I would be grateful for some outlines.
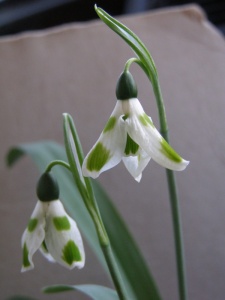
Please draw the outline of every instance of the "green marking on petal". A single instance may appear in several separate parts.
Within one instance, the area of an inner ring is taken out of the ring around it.
[[[126,115],[122,115],[124,116],[122,117],[124,121],[129,117],[129,114],[124,114]]]
[[[116,121],[116,117],[110,117],[103,131],[103,133],[107,133],[106,132],[111,130],[115,127]]]
[[[167,143],[165,139],[162,139],[161,142],[161,147],[162,145],[161,151],[166,157],[173,161],[177,163],[179,163],[183,160],[182,159],[176,151]]]
[[[25,268],[30,266],[31,265],[28,257],[29,254],[26,243],[24,243],[23,250],[23,265]]]
[[[89,155],[87,161],[87,169],[90,171],[100,171],[101,169],[107,162],[110,158],[110,151],[103,146],[99,141]]]
[[[67,217],[65,216],[61,217],[55,217],[53,218],[53,222],[55,227],[58,231],[67,230],[71,229],[70,228],[70,223]]]
[[[149,125],[153,127],[153,128],[155,127],[148,115],[145,113],[139,116],[140,123],[141,122],[144,126],[148,126]]]
[[[74,242],[73,240],[69,240],[67,244],[65,246],[62,251],[63,253],[62,259],[69,265],[72,265],[74,261],[77,262],[77,261],[81,261],[82,259],[80,252],[78,248]]]
[[[127,156],[131,155],[135,155],[137,152],[139,148],[139,145],[135,142],[133,140],[129,135],[130,134],[127,134],[127,138],[125,150],[124,152]]]
[[[29,232],[33,232],[35,229],[38,223],[38,219],[37,218],[33,218],[29,220],[28,227],[27,227]]]

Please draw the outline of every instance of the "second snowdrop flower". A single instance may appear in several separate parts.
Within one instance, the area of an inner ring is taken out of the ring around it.
[[[48,173],[44,173],[40,178],[37,187],[37,195],[39,199],[32,214],[27,227],[24,232],[22,238],[23,262],[22,271],[32,270],[34,266],[32,258],[34,253],[39,249],[44,256],[50,261],[55,261],[65,267],[72,269],[75,267],[82,268],[85,262],[85,256],[82,239],[78,228],[75,221],[67,214],[59,198],[59,190],[58,185],[52,174]]]

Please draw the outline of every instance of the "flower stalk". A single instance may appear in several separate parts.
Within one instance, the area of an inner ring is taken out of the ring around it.
[[[81,166],[83,162],[83,152],[75,126],[71,116],[68,114],[64,114],[64,134],[65,144],[66,150],[71,172],[78,187],[82,196],[85,205],[91,217],[95,227],[101,248],[105,258],[114,284],[118,294],[120,300],[128,300],[127,293],[124,285],[123,280],[116,262],[113,253],[109,239],[103,223],[97,203],[94,194],[91,182],[89,178],[83,176],[81,170]]]
[[[70,165],[64,161],[60,160],[56,160],[52,161],[52,162],[47,165],[49,166],[47,166],[45,171],[46,173],[51,171],[52,168],[57,165],[60,166],[62,166],[70,171]]]
[[[180,300],[186,300],[187,298],[186,272],[185,267],[185,263],[184,250],[183,243],[182,230],[181,217],[178,198],[175,178],[174,173],[173,171],[166,169],[166,172],[169,192],[171,209],[172,215],[173,224],[174,236],[175,246],[176,256],[177,272],[178,280],[179,292]]]
[[[186,272],[183,241],[182,232],[181,213],[180,215],[179,201],[178,197],[176,181],[174,171],[166,168],[166,173],[169,195],[173,226],[174,238],[176,258],[176,263],[178,283],[179,295],[180,300],[187,300],[187,295]],[[149,74],[149,69],[147,69],[140,60],[128,60],[129,63],[125,65],[126,72],[134,61],[144,70],[152,84],[157,106],[160,126],[160,131],[164,139],[169,143],[168,127],[165,108],[157,73]]]
[[[182,232],[181,216],[180,212],[178,196],[175,175],[172,170],[166,169],[166,174],[171,208],[173,225],[174,237],[176,257],[176,262],[178,282],[180,300],[187,300],[187,295],[186,272],[184,250]],[[161,90],[158,79],[157,80],[153,80],[152,84],[156,100],[157,105],[160,124],[160,131],[165,140],[169,143],[168,128],[166,115],[165,108],[162,95]]]

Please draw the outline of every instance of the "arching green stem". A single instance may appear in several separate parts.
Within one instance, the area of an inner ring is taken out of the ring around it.
[[[187,300],[187,293],[186,276],[185,265],[184,252],[182,232],[181,218],[177,190],[175,176],[173,171],[166,169],[166,173],[168,186],[169,194],[172,216],[174,236],[175,247],[176,255],[177,273],[179,290],[179,294],[180,300]],[[160,126],[160,131],[165,140],[169,143],[168,128],[166,115],[165,108],[162,95],[157,73],[152,74],[151,70],[139,59],[131,58],[133,59],[129,59],[125,65],[125,69],[124,70],[128,71],[130,67],[133,62],[137,63],[143,70],[146,74],[151,82],[156,100],[158,111]]]
[[[56,166],[62,166],[70,171],[71,171],[70,166],[69,164],[61,160],[55,160],[51,162],[50,162],[46,168],[45,172],[50,172],[53,167]]]
[[[129,71],[129,69],[132,63],[134,63],[134,62],[139,64],[141,62],[140,59],[139,59],[135,57],[136,58],[130,58],[126,63],[124,68],[124,72],[127,71]]]

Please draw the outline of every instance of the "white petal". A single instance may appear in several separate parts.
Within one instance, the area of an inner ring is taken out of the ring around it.
[[[123,162],[127,169],[130,173],[135,179],[136,181],[140,182],[142,176],[142,172],[147,165],[151,158],[150,157],[146,152],[141,149],[139,149],[136,156],[133,156],[123,157]]]
[[[60,264],[70,269],[75,267],[82,268],[85,262],[85,256],[82,239],[80,233],[78,229],[75,221],[66,213],[62,204],[59,199],[54,201],[50,202],[48,210],[46,216],[46,235],[45,240],[47,248],[50,253],[55,260]]]
[[[44,239],[45,235],[44,226],[45,228],[45,220],[44,216],[45,212],[45,208],[44,204],[40,201],[38,201],[32,214],[28,225],[22,236],[23,261],[23,265],[21,271],[26,271],[34,268],[34,265],[32,259],[33,255],[40,247]]]
[[[150,118],[145,114],[142,107],[140,103],[137,99],[132,99],[130,102],[130,117],[125,120],[126,128],[131,138],[150,156],[158,163],[164,167],[173,170],[180,171],[185,169],[189,162],[181,158],[170,145],[166,142],[158,131],[152,123]]]
[[[84,160],[82,168],[83,174],[85,176],[89,176],[93,178],[97,178],[101,173],[115,166],[121,161],[124,150],[126,143],[126,134],[124,124],[124,120],[122,119],[123,113],[122,108],[121,101],[117,101],[117,103],[111,116],[109,120],[99,138],[87,155]]]

